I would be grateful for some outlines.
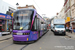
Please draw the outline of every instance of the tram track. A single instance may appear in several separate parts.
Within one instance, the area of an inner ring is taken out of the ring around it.
[[[0,39],[0,43],[2,43],[10,40],[12,38],[7,38],[9,39],[1,40]]]
[[[0,49],[1,50],[9,46],[13,45],[13,43],[8,45],[7,45],[1,48]]]
[[[24,50],[24,48],[25,48],[29,45],[31,44],[27,44],[20,49],[20,50]],[[41,36],[44,36],[49,30],[43,33],[46,33]]]
[[[8,40],[12,38],[11,36],[10,38],[8,38],[0,40],[1,41]]]
[[[24,50],[24,48],[25,48],[30,44],[27,44],[20,49],[20,50]]]
[[[20,49],[20,50],[24,50],[24,48],[25,48],[30,44],[27,44]],[[46,33],[42,36],[44,36],[49,30],[43,33]]]
[[[0,49],[1,50],[22,50],[28,46],[29,44],[24,45],[18,44],[12,44],[14,43],[10,44],[1,48]],[[18,49],[18,47],[19,47],[19,48]]]
[[[0,50],[22,50],[30,44],[13,44],[12,40],[10,44],[9,43],[8,39],[7,41],[1,43],[0,48]],[[18,49],[18,47],[19,47],[19,48]]]
[[[24,44],[26,45],[22,44],[24,45],[13,44],[13,42],[10,40],[11,38],[12,37],[8,38],[0,41],[4,41],[4,43],[2,42],[0,49],[1,50],[14,50],[12,49],[20,50],[24,50],[24,48],[25,48],[29,45],[31,44]],[[9,42],[11,41],[11,43]],[[10,44],[9,45],[9,43],[10,43]],[[19,47],[19,48],[18,49],[18,47]]]

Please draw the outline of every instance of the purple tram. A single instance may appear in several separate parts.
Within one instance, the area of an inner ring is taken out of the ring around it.
[[[14,18],[13,21],[13,29],[12,33],[13,31],[12,37],[13,35],[13,43],[22,42],[28,42],[35,41],[41,37],[46,31],[47,33],[47,25],[44,19],[37,13],[35,9],[28,9],[24,8],[26,9],[20,9],[15,11],[13,17]]]

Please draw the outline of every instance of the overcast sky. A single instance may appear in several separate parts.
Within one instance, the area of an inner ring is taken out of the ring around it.
[[[38,14],[40,14],[42,17],[42,14],[46,14],[46,18],[47,17],[51,18],[56,15],[57,12],[61,12],[60,11],[62,8],[64,4],[64,0],[2,0],[16,7],[16,3],[19,3],[20,6],[25,6],[26,4],[29,5],[34,5],[36,7]]]

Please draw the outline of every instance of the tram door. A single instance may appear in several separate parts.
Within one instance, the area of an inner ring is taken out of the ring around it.
[[[38,17],[37,20],[37,25],[38,37],[40,37],[40,28],[41,30],[40,26],[41,27],[40,23],[40,19]]]

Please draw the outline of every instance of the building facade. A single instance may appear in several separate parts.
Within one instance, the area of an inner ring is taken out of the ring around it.
[[[50,29],[50,24],[51,26],[50,19],[51,18],[45,17],[42,18],[46,21],[47,25],[47,29]]]
[[[75,29],[75,0],[71,0],[71,11],[72,21],[71,19],[72,28]]]
[[[11,23],[12,19],[11,13],[15,10],[16,10],[16,7],[13,6],[7,3],[2,0],[0,0],[0,32],[8,32],[12,26],[11,27],[12,23],[12,21]],[[10,13],[7,13],[8,12]]]
[[[64,10],[64,6],[59,13],[58,16],[58,18],[65,19],[65,16],[64,13],[65,15]]]
[[[66,19],[65,22],[65,26],[69,28],[71,26],[70,22],[71,16],[71,0],[64,0],[64,7],[65,19]]]
[[[27,6],[20,7],[20,6],[16,8],[19,9],[28,8],[33,9],[37,9],[33,6],[35,5],[25,5]]]
[[[17,8],[7,3],[2,0],[0,0],[0,13],[2,13],[6,14],[7,10],[8,12],[10,8],[11,11],[13,11]]]
[[[51,24],[53,24],[53,20],[58,18],[59,17],[55,16],[51,19],[50,23],[51,21]],[[57,14],[58,16],[58,13]]]
[[[75,0],[71,0],[71,14],[72,18],[75,18]]]

